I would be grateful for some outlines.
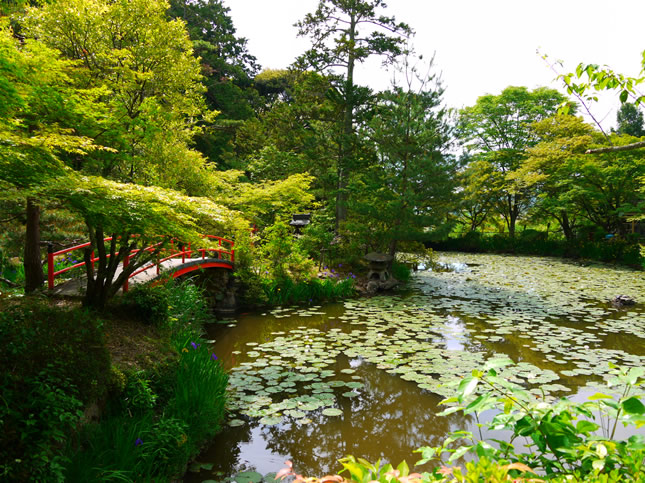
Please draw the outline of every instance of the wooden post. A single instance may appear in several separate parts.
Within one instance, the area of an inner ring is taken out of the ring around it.
[[[54,288],[54,257],[53,244],[48,242],[47,246],[48,256],[47,254],[48,266],[48,289],[51,290]]]
[[[127,292],[129,288],[129,278],[126,278],[126,279],[123,285],[123,292]],[[123,265],[123,270],[125,271],[129,263],[129,255],[128,255],[124,258]]]

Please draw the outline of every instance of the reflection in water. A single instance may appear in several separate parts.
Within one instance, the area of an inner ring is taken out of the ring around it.
[[[610,358],[637,361],[645,355],[645,338],[638,336],[645,327],[642,307],[630,313],[630,323],[626,323],[625,314],[586,294],[544,289],[545,283],[535,277],[548,265],[540,258],[533,269],[527,256],[511,269],[515,259],[504,257],[476,256],[470,254],[468,264],[451,262],[452,273],[421,272],[415,277],[409,294],[381,297],[371,307],[369,315],[358,316],[341,303],[301,310],[286,310],[240,316],[234,328],[216,324],[210,327],[209,336],[217,341],[212,348],[229,369],[254,360],[248,353],[257,343],[262,344],[301,329],[317,329],[326,342],[341,340],[334,334],[343,333],[367,350],[373,342],[402,359],[414,357],[409,344],[431,344],[442,349],[445,367],[459,363],[459,353],[481,354],[482,360],[497,354],[508,354],[514,361],[559,374],[558,383],[571,389],[576,401],[596,391],[585,387],[591,382],[602,379],[591,371],[580,371],[582,357],[595,353],[599,365]],[[287,458],[292,460],[296,471],[313,477],[339,471],[338,459],[350,453],[374,461],[380,458],[396,463],[404,459],[413,464],[419,457],[411,452],[420,446],[439,445],[449,431],[460,429],[476,430],[476,421],[457,413],[444,417],[436,417],[440,396],[419,388],[417,384],[372,363],[369,356],[359,353],[346,355],[339,352],[325,368],[336,372],[335,379],[348,381],[352,378],[364,383],[357,397],[343,397],[346,388],[333,388],[340,416],[324,416],[321,409],[307,413],[308,424],[287,415],[274,426],[262,425],[258,418],[243,417],[245,423],[238,427],[225,427],[198,460],[215,464],[212,471],[185,475],[184,482],[200,482],[206,479],[218,479],[248,470],[256,470],[263,474],[279,470]],[[496,284],[480,274],[491,261],[505,267]],[[563,284],[579,286],[585,283],[582,276],[569,273],[563,264]],[[400,327],[390,317],[429,321],[427,326]],[[369,330],[378,332],[376,342],[367,341],[365,321],[370,321]],[[355,370],[352,376],[339,373],[348,367]],[[601,276],[614,276],[602,267]],[[304,348],[305,340],[296,343]],[[484,421],[494,414],[486,413]]]

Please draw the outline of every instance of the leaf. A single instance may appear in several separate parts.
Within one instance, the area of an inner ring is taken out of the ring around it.
[[[622,402],[621,401],[621,405],[624,410],[627,414],[634,415],[641,415],[645,414],[645,405],[640,401],[638,397],[634,396]]]
[[[397,469],[400,473],[401,476],[408,476],[409,472],[409,467],[404,459],[397,467]]]
[[[576,428],[577,432],[582,433],[590,433],[597,430],[600,426],[592,422],[584,420],[582,420],[577,423]]]
[[[456,460],[460,458],[470,451],[472,450],[473,446],[463,446],[461,447],[460,447],[452,454],[448,460],[449,464]]]
[[[264,477],[260,473],[253,471],[246,471],[248,472],[243,472],[236,475],[233,479],[238,483],[260,483]]]
[[[614,398],[613,397],[602,393],[596,393],[593,395],[588,397],[588,399],[593,401],[597,400],[608,399],[610,400]]]

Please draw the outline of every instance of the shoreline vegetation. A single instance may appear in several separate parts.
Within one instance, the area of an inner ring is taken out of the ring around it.
[[[529,229],[517,233],[513,238],[503,234],[488,235],[476,231],[470,232],[439,241],[426,243],[432,250],[474,253],[488,253],[526,255],[549,256],[560,258],[621,265],[645,271],[645,244],[637,237],[631,239],[614,237],[602,239],[578,240],[569,241],[552,237],[548,239],[545,232]]]

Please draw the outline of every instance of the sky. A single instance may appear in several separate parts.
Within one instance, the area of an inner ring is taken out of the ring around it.
[[[444,98],[448,106],[458,108],[473,105],[479,96],[486,94],[499,94],[508,85],[525,86],[531,89],[541,86],[562,89],[561,81],[537,52],[548,55],[551,61],[561,60],[564,64],[559,73],[572,72],[579,62],[606,64],[617,72],[632,76],[640,74],[642,53],[645,48],[645,0],[500,0],[389,0],[385,12],[410,25],[416,34],[412,41],[415,51],[426,59],[435,55],[434,72],[440,73],[446,91]],[[285,68],[310,45],[307,38],[298,38],[294,24],[316,8],[318,0],[224,0],[239,36],[247,38],[249,52],[256,57],[263,68]],[[388,88],[393,77],[376,61],[358,67],[357,83],[377,89]],[[603,96],[600,102],[589,107],[606,129],[615,125],[616,112],[619,102],[616,94]]]

